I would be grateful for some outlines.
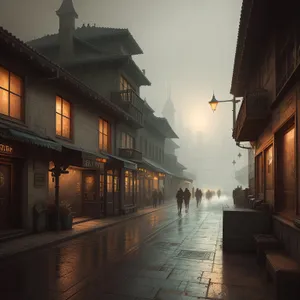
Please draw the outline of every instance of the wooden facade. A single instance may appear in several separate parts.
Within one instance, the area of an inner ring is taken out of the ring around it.
[[[300,172],[299,155],[300,134],[299,130],[300,72],[300,34],[299,19],[296,14],[299,5],[290,3],[281,8],[275,3],[271,1],[244,1],[243,5],[231,92],[237,97],[245,95],[237,120],[233,136],[237,142],[248,141],[255,147],[255,196],[270,204],[275,213],[288,220],[294,220],[300,216],[299,176]],[[248,94],[253,95],[251,111],[247,112],[246,107],[249,101]],[[256,90],[265,90],[264,98],[254,95]],[[260,25],[260,33],[255,36],[250,33],[256,32]],[[246,40],[244,46],[240,45],[242,39]],[[244,20],[248,15],[248,23]],[[281,13],[283,8],[285,14]]]

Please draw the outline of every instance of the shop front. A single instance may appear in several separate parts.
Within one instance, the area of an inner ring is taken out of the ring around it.
[[[105,205],[105,209],[106,215],[118,215],[125,211],[130,210],[134,211],[137,205],[138,186],[137,175],[137,165],[120,157],[112,155],[108,155],[109,157],[108,163],[106,164],[105,171],[107,175],[107,184],[106,182],[107,190],[107,195]]]
[[[155,163],[150,161],[143,158],[143,162],[138,162],[139,167],[138,172],[138,193],[137,202],[139,205],[139,207],[143,207],[152,205],[152,194],[154,190],[161,191],[164,196],[165,190],[165,175],[170,173],[165,170],[159,166]]]
[[[3,141],[0,141],[0,230],[5,230],[22,227],[21,211],[22,205],[22,188],[21,190],[22,182],[22,175],[21,177],[22,169],[22,165],[24,162],[24,157],[21,152],[21,147],[15,143]]]
[[[1,234],[16,229],[32,229],[33,217],[32,213],[33,208],[37,203],[46,202],[47,194],[47,166],[52,154],[61,151],[61,146],[53,141],[36,135],[35,133],[23,128],[12,127],[8,124],[0,124],[0,228]]]
[[[72,145],[63,145],[62,153],[54,158],[53,162],[50,163],[49,170],[53,170],[54,166],[57,165],[63,166],[66,171],[59,176],[59,201],[61,205],[67,205],[70,207],[74,217],[87,217],[98,218],[104,215],[105,199],[105,164],[107,160],[106,156],[100,153],[93,153],[85,151]],[[49,199],[50,203],[55,203],[55,174],[51,171],[49,174]]]

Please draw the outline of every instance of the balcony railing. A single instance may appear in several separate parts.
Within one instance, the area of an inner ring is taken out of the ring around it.
[[[131,160],[136,160],[141,161],[142,159],[142,153],[139,151],[134,149],[124,148],[119,148],[119,156],[126,159]]]
[[[125,91],[113,92],[111,94],[111,98],[112,102],[113,102],[119,106],[132,116],[139,124],[143,125],[143,112],[144,102],[135,91],[131,90],[123,90]]]
[[[249,93],[247,93],[242,102],[238,115],[233,133],[233,138],[237,141],[255,141],[263,129],[268,115],[268,109],[269,105],[268,96],[268,91],[263,89],[259,89]]]

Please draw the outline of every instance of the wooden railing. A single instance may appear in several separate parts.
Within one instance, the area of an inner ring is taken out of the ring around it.
[[[125,91],[113,92],[111,94],[111,98],[112,102],[113,102],[119,106],[132,116],[136,121],[142,125],[143,125],[143,112],[144,102],[135,91],[131,90],[123,90]]]
[[[131,160],[142,160],[142,153],[139,151],[135,149],[123,148],[119,148],[119,156],[126,159]]]

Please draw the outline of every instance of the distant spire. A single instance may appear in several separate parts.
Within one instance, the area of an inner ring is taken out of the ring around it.
[[[69,14],[75,16],[73,17],[78,18],[78,14],[76,12],[73,4],[73,0],[63,0],[63,1],[60,7],[56,12],[58,16],[67,15]]]

